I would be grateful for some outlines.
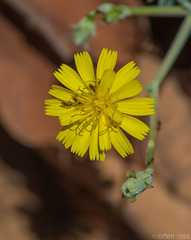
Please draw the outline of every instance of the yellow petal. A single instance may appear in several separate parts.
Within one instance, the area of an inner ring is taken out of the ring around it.
[[[106,155],[106,151],[100,151],[99,156],[99,160],[101,161],[105,161]]]
[[[65,101],[70,101],[74,99],[71,97],[75,96],[75,93],[63,87],[56,85],[52,85],[51,87],[53,88],[49,90],[49,94],[57,98]]]
[[[120,123],[121,123],[123,116],[121,112],[114,108],[110,107],[111,108],[106,108],[104,111],[104,113],[106,113],[108,117],[114,121],[119,124]]]
[[[76,107],[72,107],[68,109],[67,108],[63,108],[62,114],[60,115],[59,116],[60,124],[63,126],[70,124],[72,124],[76,122],[77,121],[82,118],[81,114],[81,110],[79,109],[74,108]],[[79,118],[78,119],[74,117],[79,116]]]
[[[111,141],[109,135],[109,130],[106,120],[105,115],[103,114],[100,119],[99,124],[99,147],[101,151],[107,150],[111,149]]]
[[[132,99],[123,100],[118,102],[117,105],[117,109],[121,112],[127,114],[139,116],[144,116],[154,114],[154,99],[150,98],[130,98]]]
[[[113,93],[110,98],[111,102],[112,103],[118,101],[122,99],[124,99],[136,96],[137,95],[141,92],[142,92],[143,88],[141,84],[138,80],[134,80],[128,83],[124,86]]]
[[[76,127],[74,124],[73,126],[71,125],[69,126],[64,127],[59,133],[58,132],[57,138],[59,141],[63,140],[62,143],[64,145],[66,149],[70,147],[73,143],[76,137],[76,133],[75,129]]]
[[[112,70],[106,70],[103,74],[101,78],[101,80],[97,90],[97,97],[100,98],[104,98],[105,94],[108,93],[111,86],[114,80],[115,76],[115,72]]]
[[[62,128],[62,130],[58,133],[57,138],[58,141],[60,141],[64,139],[67,135],[67,133],[68,129],[64,128]]]
[[[76,134],[75,131],[68,130],[65,138],[62,142],[62,143],[66,149],[67,149],[72,146],[72,145],[76,138]]]
[[[148,126],[144,123],[138,119],[135,118],[124,114],[123,117],[123,119],[121,123],[120,127],[124,129],[127,133],[140,140],[142,140],[146,137],[143,135],[147,135],[147,134],[149,131],[150,130]]]
[[[91,125],[90,125],[86,128],[90,128],[83,131],[79,134],[76,137],[72,145],[71,150],[72,152],[77,154],[82,157],[86,152],[90,144],[90,133]]]
[[[43,102],[47,105],[60,106],[60,105],[62,101],[58,99],[48,99]]]
[[[54,116],[58,116],[62,114],[63,112],[63,108],[61,108],[61,101],[57,99],[47,99],[49,100],[45,100],[45,104],[49,106],[45,106],[45,111],[46,115]]]
[[[81,77],[84,82],[90,82],[95,81],[95,76],[94,72],[93,63],[91,58],[87,51],[84,52],[79,54],[78,53],[74,55],[74,57],[77,69]]]
[[[98,124],[94,126],[92,126],[92,128],[90,137],[90,141],[89,152],[90,160],[97,160],[104,161],[106,157],[106,150],[102,150],[100,149],[98,141],[99,141],[99,129]]]
[[[119,89],[125,86],[130,82],[136,78],[140,72],[140,69],[138,67],[134,67],[135,65],[135,63],[133,61],[127,64],[116,73],[115,81],[114,81],[112,86],[110,90],[110,94],[114,93],[115,92]]]
[[[115,128],[114,130],[110,132],[110,136],[112,144],[114,147],[119,153],[122,157],[126,157],[128,153],[129,154],[132,154],[134,151],[132,146],[130,142],[125,135],[121,130],[120,128]]]
[[[90,143],[89,152],[90,160],[99,160],[98,142],[98,125],[94,126],[92,126],[92,129],[90,137]]]
[[[117,51],[112,51],[105,48],[104,47],[100,55],[97,66],[97,70],[96,75],[97,79],[101,79],[101,78],[103,74],[106,70],[113,70],[116,64],[117,58]]]
[[[64,64],[62,64],[61,67],[62,68],[57,70],[59,71],[55,71],[54,76],[65,86],[70,89],[74,91],[76,91],[80,88],[83,88],[84,86],[84,84],[82,80],[78,74],[70,67]]]

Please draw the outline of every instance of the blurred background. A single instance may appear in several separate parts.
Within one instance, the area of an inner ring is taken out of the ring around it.
[[[190,40],[171,71],[161,86],[158,119],[160,123],[157,138],[157,146],[155,160],[154,188],[146,191],[138,197],[136,203],[131,203],[129,199],[121,199],[120,187],[126,178],[126,172],[133,169],[137,171],[144,169],[147,145],[147,137],[143,142],[130,138],[136,152],[124,160],[113,150],[109,151],[105,162],[90,162],[87,156],[80,158],[66,150],[55,138],[61,128],[57,119],[44,115],[44,100],[50,98],[48,91],[51,85],[58,83],[52,74],[62,62],[74,67],[73,54],[84,49],[74,45],[71,40],[72,26],[90,11],[107,1],[99,0],[61,0],[0,0],[0,7],[0,240],[125,240],[129,239],[136,240],[153,239],[153,234],[160,234],[157,239],[167,239],[167,234],[171,234],[171,239],[187,239],[191,238],[191,107],[191,47]],[[118,51],[117,70],[129,61],[134,60],[141,69],[139,80],[144,84],[148,83],[156,73],[167,50],[183,18],[161,18],[131,17],[116,24],[98,25],[96,38],[90,38],[89,50],[95,65],[103,47]],[[146,4],[140,0],[113,0],[109,3],[139,6]],[[148,123],[147,117],[141,119]]]

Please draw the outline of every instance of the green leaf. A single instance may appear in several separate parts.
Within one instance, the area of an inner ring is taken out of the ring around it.
[[[108,3],[104,3],[106,4],[102,4],[98,9],[98,11],[104,13],[104,18],[101,20],[104,22],[115,22],[126,17],[131,15],[131,13],[128,7],[119,5],[115,5]]]
[[[75,44],[79,45],[83,45],[83,46],[87,47],[87,44],[90,37],[93,36],[94,38],[95,34],[95,30],[96,28],[95,24],[94,19],[96,16],[98,12],[97,11],[93,11],[85,17],[81,19],[81,21],[74,25],[73,26],[74,31],[73,34],[72,38]]]

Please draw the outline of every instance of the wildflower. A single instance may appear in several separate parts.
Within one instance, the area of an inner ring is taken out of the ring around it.
[[[140,71],[133,61],[128,63],[115,74],[114,68],[117,60],[117,51],[108,51],[105,47],[101,53],[99,58],[95,77],[93,65],[90,55],[86,51],[82,53],[73,55],[74,57],[78,73],[68,66],[64,64],[53,74],[65,87],[53,85],[49,92],[53,96],[57,99],[45,100],[46,108],[46,115],[58,116],[60,123],[63,127],[61,131],[57,134],[57,139],[63,143],[66,149],[70,147],[72,152],[82,156],[86,153],[89,147],[89,155],[91,160],[99,160],[104,161],[106,156],[106,152],[113,146],[123,158],[134,152],[132,145],[124,133],[124,131],[136,138],[142,140],[149,131],[149,127],[144,123],[131,115],[142,116],[154,114],[153,104],[155,99],[142,97],[136,98],[132,98],[144,90],[139,81],[135,79],[138,75]]]

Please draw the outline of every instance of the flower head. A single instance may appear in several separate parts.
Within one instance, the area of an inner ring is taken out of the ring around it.
[[[123,158],[134,152],[132,145],[124,133],[124,131],[138,139],[143,140],[149,129],[147,125],[138,119],[132,116],[142,116],[154,114],[154,99],[141,97],[137,98],[132,98],[140,93],[143,89],[140,83],[136,78],[140,71],[133,61],[128,63],[116,73],[114,69],[117,59],[117,51],[108,51],[105,47],[101,53],[99,58],[95,77],[93,65],[90,55],[86,51],[82,53],[74,55],[76,66],[78,73],[68,66],[64,64],[53,74],[65,87],[53,85],[49,92],[53,96],[57,99],[45,100],[46,108],[46,115],[58,116],[60,123],[63,127],[56,138],[63,143],[66,149],[70,147],[72,152],[82,156],[86,153],[89,147],[89,155],[91,160],[105,160],[107,150],[111,149],[112,144]]]

